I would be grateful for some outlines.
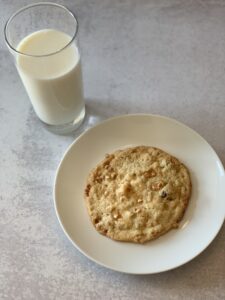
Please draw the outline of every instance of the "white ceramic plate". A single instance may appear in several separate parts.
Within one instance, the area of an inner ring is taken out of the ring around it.
[[[56,212],[60,223],[66,234],[73,244],[85,255],[94,261],[108,268],[122,272],[138,274],[147,274],[161,272],[175,268],[191,260],[204,250],[216,236],[223,223],[225,215],[225,175],[223,166],[213,149],[202,137],[191,129],[176,121],[165,117],[153,115],[127,115],[110,119],[90,129],[78,138],[67,150],[58,168],[56,177],[54,194]],[[90,221],[86,209],[83,197],[83,193],[87,176],[91,169],[104,158],[105,154],[130,145],[147,145],[161,148],[175,156],[187,165],[191,173],[193,191],[189,206],[179,229],[174,230],[155,240],[142,245],[114,241],[101,235],[95,230]]]

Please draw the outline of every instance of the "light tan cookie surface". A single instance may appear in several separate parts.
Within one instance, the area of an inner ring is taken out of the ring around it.
[[[111,238],[116,240],[143,243],[156,238],[173,228],[177,227],[185,212],[191,193],[191,182],[188,170],[179,160],[160,149],[146,146],[139,146],[117,151],[109,155],[90,172],[85,190],[85,198],[89,215],[93,224],[98,232]]]

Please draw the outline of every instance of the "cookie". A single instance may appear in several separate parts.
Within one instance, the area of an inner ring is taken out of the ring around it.
[[[169,154],[160,149],[147,146],[138,146],[135,147],[119,150],[107,155],[90,173],[88,177],[84,195],[86,202],[87,208],[91,221],[98,232],[114,240],[139,243],[143,243],[157,238],[172,229],[177,227],[183,216],[187,207],[191,193],[191,180],[187,167],[177,159]]]

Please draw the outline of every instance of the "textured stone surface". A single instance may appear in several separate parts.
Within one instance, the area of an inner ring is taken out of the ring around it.
[[[173,0],[167,1],[127,0],[123,1],[97,0],[93,1],[83,0],[77,1],[57,1],[66,5],[77,13],[80,23],[80,45],[82,52],[85,91],[88,116],[84,125],[78,133],[63,137],[54,135],[43,129],[33,112],[27,96],[15,70],[12,60],[4,44],[2,30],[0,36],[0,153],[1,157],[0,168],[0,299],[122,299],[225,299],[225,230],[224,226],[215,240],[203,253],[191,262],[177,269],[161,274],[145,276],[132,276],[111,271],[97,265],[86,258],[75,249],[64,235],[56,218],[53,206],[52,191],[56,168],[66,148],[83,129],[103,119],[120,114],[142,112],[161,114],[175,118],[197,130],[214,148],[225,164],[225,13],[225,1],[218,0],[198,1]],[[0,0],[0,22],[1,28],[10,14],[20,7],[33,1]]]

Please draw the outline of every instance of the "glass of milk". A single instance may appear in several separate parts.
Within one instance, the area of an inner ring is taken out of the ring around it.
[[[77,43],[78,23],[76,18],[73,13],[63,6],[55,3],[44,2],[26,6],[18,11],[10,17],[5,26],[5,40],[10,51],[14,56],[17,69],[36,113],[39,118],[48,129],[56,133],[61,134],[67,133],[73,131],[80,125],[84,118],[85,114],[85,107],[83,93],[82,75],[80,58],[80,54]]]

